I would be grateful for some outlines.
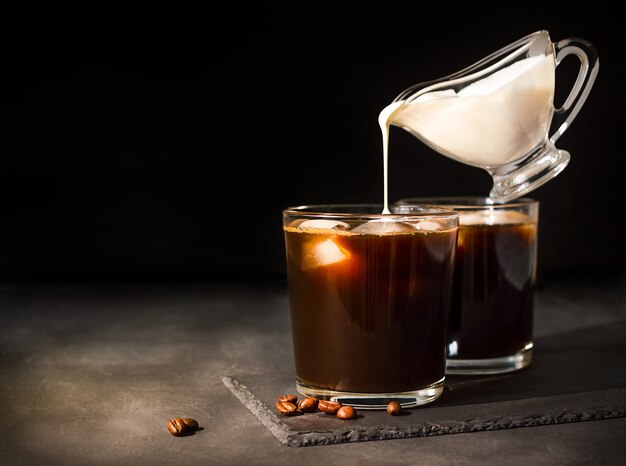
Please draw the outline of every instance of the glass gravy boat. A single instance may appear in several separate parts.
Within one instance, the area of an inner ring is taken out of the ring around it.
[[[401,93],[386,109],[389,123],[406,130],[438,152],[457,161],[484,169],[492,176],[494,184],[489,196],[494,203],[505,203],[528,193],[559,174],[568,164],[571,155],[566,151],[557,149],[554,144],[571,124],[588,96],[599,69],[599,61],[595,48],[584,40],[572,38],[553,44],[548,32],[544,30],[529,35],[503,48],[465,69],[441,79],[415,85]],[[561,61],[571,53],[580,59],[580,68],[575,84],[561,108],[554,108],[555,70]]]

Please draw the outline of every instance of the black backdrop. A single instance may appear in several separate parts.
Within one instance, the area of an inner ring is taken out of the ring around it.
[[[282,276],[285,268],[280,208],[295,204],[382,201],[382,164],[378,112],[407,86],[454,72],[528,33],[547,28],[554,42],[567,37],[582,37],[597,46],[601,64],[596,84],[580,114],[557,144],[573,156],[564,173],[531,194],[541,202],[539,273],[622,270],[626,262],[622,200],[624,111],[624,58],[619,17],[609,6],[596,2],[583,12],[546,3],[537,8],[522,3],[513,15],[506,1],[501,8],[424,6],[423,2],[403,3],[329,2],[279,4],[270,2],[254,8],[237,4],[185,27],[110,24],[105,27],[2,30],[2,169],[0,173],[0,276],[3,280],[146,279],[208,278],[251,279]],[[492,183],[487,173],[442,157],[403,130],[391,128],[390,200],[410,196],[487,194]],[[574,57],[557,68],[557,101],[562,102],[578,70]]]

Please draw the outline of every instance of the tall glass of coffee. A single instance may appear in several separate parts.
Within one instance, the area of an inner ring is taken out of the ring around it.
[[[488,374],[510,372],[524,368],[531,363],[533,343],[532,339],[539,203],[533,199],[523,198],[504,204],[494,204],[487,198],[477,197],[404,199],[396,203],[395,209],[408,215],[415,208],[422,209],[424,205],[452,208],[460,212],[458,239],[451,308],[448,325],[446,374]]]
[[[382,205],[316,205],[285,208],[283,217],[297,389],[302,395],[337,401],[363,409],[384,409],[390,401],[397,401],[404,407],[411,407],[435,401],[442,394],[445,372],[446,327],[450,301],[459,213],[447,209],[414,207],[408,214],[381,214]]]

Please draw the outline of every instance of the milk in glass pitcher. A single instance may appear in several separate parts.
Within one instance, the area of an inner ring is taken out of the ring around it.
[[[415,85],[401,93],[380,115],[381,126],[392,124],[405,129],[438,152],[457,161],[484,169],[492,176],[494,184],[489,197],[495,203],[504,203],[526,194],[559,174],[568,164],[570,157],[568,152],[556,148],[554,144],[570,125],[588,96],[599,68],[598,56],[593,46],[585,40],[571,38],[552,43],[548,31],[542,30],[529,35],[499,50],[464,70],[440,79]],[[571,54],[577,56],[581,64],[577,79],[568,97],[560,108],[554,108],[555,69],[564,58]]]

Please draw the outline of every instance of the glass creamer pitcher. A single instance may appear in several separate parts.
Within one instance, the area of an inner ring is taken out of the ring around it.
[[[460,162],[484,169],[492,176],[494,184],[489,197],[496,203],[504,203],[530,192],[560,173],[569,162],[570,156],[568,152],[556,148],[554,144],[570,125],[586,99],[598,72],[599,64],[597,53],[592,45],[584,40],[572,38],[553,44],[548,32],[544,30],[529,35],[503,48],[465,69],[441,79],[415,85],[403,92],[384,110],[388,123],[403,128],[440,153]],[[559,63],[570,54],[577,56],[581,64],[577,79],[562,107],[554,109],[555,70]]]

